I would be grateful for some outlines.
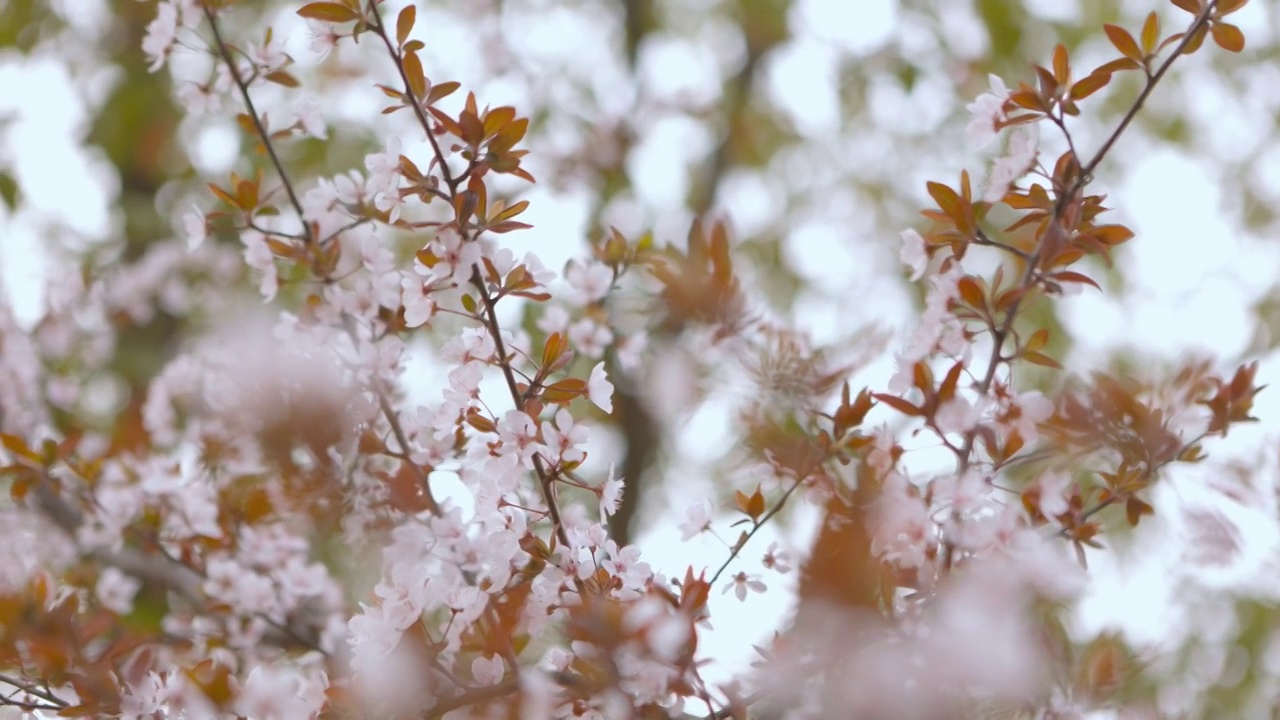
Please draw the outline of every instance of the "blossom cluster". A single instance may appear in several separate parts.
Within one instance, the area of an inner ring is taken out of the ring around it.
[[[1179,374],[1174,394],[1121,377],[1032,389],[1023,368],[1061,368],[1028,308],[1096,283],[1076,263],[1109,254],[1133,233],[1099,220],[1106,210],[1088,185],[1132,112],[1095,156],[1078,156],[1067,120],[1117,73],[1141,74],[1150,93],[1173,61],[1211,37],[1224,49],[1240,49],[1226,15],[1244,3],[1175,1],[1192,15],[1187,30],[1164,37],[1151,19],[1138,40],[1107,26],[1120,58],[1075,78],[1065,47],[1016,90],[997,77],[970,107],[972,143],[1007,142],[978,197],[966,171],[956,187],[930,182],[929,228],[903,231],[902,259],[913,282],[928,283],[919,322],[895,354],[897,371],[883,390],[852,391],[847,369],[828,367],[795,332],[755,312],[724,222],[696,221],[683,247],[610,232],[557,274],[532,251],[518,257],[500,238],[527,227],[506,188],[535,180],[522,163],[530,121],[511,106],[491,107],[425,68],[420,54],[428,32],[411,2],[393,17],[380,0],[320,0],[299,7],[320,60],[346,47],[378,50],[386,112],[411,118],[421,154],[393,135],[356,168],[327,177],[299,178],[279,150],[297,137],[326,141],[333,132],[270,28],[256,44],[229,38],[235,3],[161,0],[141,46],[152,72],[171,69],[175,96],[191,115],[232,114],[258,151],[247,173],[214,180],[178,222],[182,234],[121,271],[91,278],[55,300],[32,338],[0,307],[0,436],[9,497],[4,544],[47,534],[33,557],[12,557],[0,579],[0,682],[14,686],[0,705],[96,717],[520,717],[524,718],[747,717],[752,706],[794,717],[938,717],[967,702],[1082,712],[1120,697],[1108,677],[1084,667],[1074,685],[1052,672],[1068,653],[1041,641],[1059,622],[1045,617],[1080,591],[1088,549],[1097,548],[1109,507],[1134,526],[1153,511],[1146,493],[1168,464],[1199,460],[1202,441],[1250,418],[1256,365],[1222,379],[1199,367]],[[722,503],[701,498],[679,524],[683,541],[718,531],[723,510],[736,516],[723,565],[664,576],[611,524],[630,482],[591,440],[623,408],[618,386],[680,332],[696,333],[718,357],[754,355],[760,398],[743,413],[744,446],[758,472]],[[717,686],[705,680],[699,645],[714,590],[747,602],[795,564],[800,572],[796,617],[738,683]],[[106,328],[208,312],[207,336],[181,345],[107,423],[93,412],[116,336]],[[778,543],[756,550],[754,536],[793,501],[821,508],[822,524],[802,563]],[[951,469],[912,472],[908,438],[924,435],[955,458]],[[651,318],[623,321],[614,299],[624,285],[653,299]],[[413,356],[428,346],[436,374],[425,397],[407,391]],[[246,279],[267,311],[242,309],[221,289]],[[1047,122],[1070,148],[1053,162],[1041,156],[1040,135]],[[965,260],[982,251],[999,260],[987,276]]]

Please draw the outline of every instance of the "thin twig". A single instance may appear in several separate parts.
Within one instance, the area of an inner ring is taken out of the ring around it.
[[[752,537],[774,516],[783,509],[789,499],[810,475],[812,470],[800,475],[794,483],[788,488],[774,505],[755,522],[753,527],[735,545],[726,559],[709,580],[709,584],[714,585],[722,574],[728,567],[741,553]]]
[[[241,75],[228,46],[223,40],[216,20],[216,16],[211,3],[205,3],[203,8],[210,25],[220,54],[227,66],[230,74],[240,93],[260,138],[264,145],[304,229],[303,234],[304,243],[312,241],[312,232],[306,222],[303,207],[285,171],[283,164],[270,141],[270,134],[264,126],[248,91],[248,86]]]
[[[1069,188],[1057,198],[1051,223],[1059,223],[1064,217],[1070,204],[1090,179],[1093,172],[1132,121],[1158,83],[1182,52],[1198,29],[1206,22],[1217,4],[1217,0],[1211,0],[1193,22],[1172,54],[1148,80],[1144,88],[1115,129],[1090,161],[1082,166],[1075,180]],[[1001,355],[1003,347],[1027,293],[1023,292],[1011,302],[1000,328],[992,330],[993,348],[984,378],[976,388],[980,397],[986,397],[999,365],[1005,362]],[[976,426],[965,433],[956,475],[962,474],[968,469],[977,434]],[[1026,266],[1019,284],[1019,288],[1030,289],[1045,244],[1041,243],[1026,261]],[[952,566],[954,545],[949,540],[944,542],[943,565],[945,571]],[[1103,509],[1099,506],[1093,512]]]
[[[369,4],[373,21],[370,27],[384,43],[401,79],[405,96],[430,143],[445,184],[448,189],[446,199],[454,207],[462,178],[453,176],[423,105],[423,99],[415,96],[400,54],[388,35],[376,4]],[[509,362],[496,311],[496,301],[489,294],[483,278],[481,266],[477,264],[473,269],[470,281],[478,293],[484,309],[480,318],[494,342],[497,361],[516,409],[523,410],[525,399],[520,392],[514,370]],[[554,479],[548,474],[540,456],[535,454],[533,458],[534,468],[555,534],[562,543],[569,545],[568,533],[563,523],[553,487]],[[455,222],[459,231],[469,235],[464,217],[458,217],[455,208]],[[466,241],[475,242],[475,237],[466,237]]]
[[[1149,78],[1145,86],[1118,125],[1089,162],[1081,167],[1080,173],[1075,182],[1069,196],[1083,187],[1092,173],[1131,123],[1155,87],[1177,58],[1181,56],[1184,50],[1197,32],[1209,19],[1216,7],[1218,0],[1211,0],[1195,19],[1173,52]]]
[[[205,13],[210,23],[221,56],[227,64],[232,78],[238,89],[252,118],[260,140],[266,148],[279,177],[305,230],[304,240],[309,243],[314,239],[312,230],[306,222],[304,210],[298,198],[289,175],[275,150],[268,131],[261,123],[251,98],[248,87],[233,61],[229,48],[222,38],[217,25],[215,15],[210,6],[205,6]],[[372,388],[380,409],[400,445],[401,452],[406,454],[405,463],[411,467],[420,481],[428,508],[434,515],[439,516],[441,511],[433,495],[428,474],[417,464],[407,459],[409,445],[397,415],[386,394],[375,382]],[[351,315],[344,312],[342,316],[344,328],[353,343],[359,346],[359,336]],[[330,235],[326,240],[332,240],[346,228],[342,228]],[[350,223],[347,227],[354,227],[365,221],[361,219]],[[327,283],[333,280],[327,276],[322,276],[321,280]]]

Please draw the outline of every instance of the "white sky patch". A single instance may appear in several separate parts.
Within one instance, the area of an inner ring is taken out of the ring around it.
[[[940,3],[937,7],[939,25],[946,29],[945,41],[951,50],[960,57],[978,59],[984,57],[989,50],[989,36],[987,28],[975,12],[971,1],[952,0],[951,2]],[[1066,0],[1058,0],[1058,4],[1069,5]]]
[[[696,108],[710,104],[720,97],[722,89],[722,79],[717,69],[717,58],[711,48],[688,39],[667,35],[661,35],[647,39],[639,53],[638,72],[642,85],[650,95],[651,100],[660,102],[664,100],[681,102]]]
[[[840,127],[840,103],[836,88],[837,52],[827,44],[810,39],[795,39],[770,53],[767,65],[768,90],[772,98],[787,114],[799,132],[812,137],[834,132]]]
[[[192,137],[189,146],[189,158],[199,174],[204,177],[222,177],[231,171],[239,158],[238,143],[240,138],[239,131],[231,122],[216,121],[204,124],[190,133]]]
[[[752,237],[762,232],[777,219],[782,209],[781,190],[763,173],[753,170],[732,170],[724,177],[718,190],[718,204],[729,217],[736,235],[740,237]]]
[[[942,78],[934,75],[920,75],[908,93],[896,79],[885,77],[877,77],[872,80],[868,89],[866,103],[872,118],[879,126],[892,130],[895,134],[920,135],[939,130],[943,122],[948,118],[956,100],[954,87]]]
[[[1080,18],[1080,9],[1079,0],[1024,0],[1025,7],[1036,16],[1042,19],[1059,22],[1071,22]]]
[[[532,252],[539,257],[547,268],[561,274],[567,261],[582,254],[590,197],[585,189],[579,188],[559,192],[542,185],[533,185],[519,195],[520,199],[529,201],[529,206],[516,220],[530,224],[532,228],[508,234],[503,238],[503,245],[512,249],[518,259],[523,258],[526,252]]]
[[[801,222],[785,237],[783,249],[787,263],[800,275],[826,289],[848,288],[854,277],[863,275],[864,268],[856,263],[852,252],[862,250],[846,227],[832,223],[820,222]]]
[[[11,168],[22,190],[24,210],[44,215],[87,237],[102,238],[108,230],[108,205],[119,182],[93,151],[79,144],[86,110],[83,102],[75,92],[65,66],[53,59],[28,59],[10,55],[0,67],[0,85],[7,89],[0,96],[0,117],[7,116],[12,119],[0,128],[3,139],[3,159]]]
[[[799,0],[793,10],[793,26],[798,25],[801,32],[809,33],[819,39],[830,42],[847,52],[857,55],[864,55],[875,51],[889,41],[897,25],[898,5],[897,0],[877,0],[873,2],[851,2],[847,0]]]
[[[722,456],[729,445],[735,441],[734,435],[731,431],[734,425],[734,408],[725,400],[713,400],[699,405],[691,416],[682,424],[683,428],[672,435],[681,455],[709,463]]]
[[[660,208],[682,206],[689,189],[688,163],[710,151],[711,141],[710,133],[700,124],[685,117],[674,116],[657,120],[643,139],[628,155],[626,165],[636,197],[650,207]]]
[[[1221,191],[1202,165],[1173,150],[1159,150],[1135,164],[1122,185],[1110,194],[1114,201],[1132,221],[1129,225],[1137,236],[1122,247],[1126,269],[1136,293],[1169,297],[1197,289],[1207,275],[1228,270],[1237,262],[1240,252],[1237,234],[1217,212],[1221,204]]]

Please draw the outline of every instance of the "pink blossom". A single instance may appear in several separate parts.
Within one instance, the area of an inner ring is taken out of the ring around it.
[[[167,692],[165,678],[155,671],[149,671],[135,682],[128,684],[125,688],[126,692],[122,693],[121,711],[124,716],[145,717],[160,712],[166,698]],[[25,720],[25,716],[20,714],[3,720]]]
[[[607,479],[600,489],[600,518],[613,515],[617,511],[624,492],[624,479],[615,475],[614,468],[611,464]]]
[[[913,282],[919,279],[925,272],[929,259],[927,254],[923,237],[913,229],[902,230],[901,236],[903,243],[899,256],[902,263],[912,270],[909,280]]]
[[[986,202],[999,202],[1009,190],[1010,185],[1027,173],[1033,166],[1037,157],[1039,136],[1038,125],[1031,124],[1017,126],[1010,135],[1005,155],[996,161],[988,178],[988,188],[982,199]]]
[[[767,590],[767,586],[760,580],[758,575],[749,575],[744,572],[740,572],[732,577],[731,582],[724,587],[723,593],[727,593],[732,588],[736,597],[741,601],[745,601],[749,591],[758,593],[762,593]]]
[[[308,45],[310,51],[316,55],[317,62],[326,58],[332,49],[336,47],[341,37],[333,28],[332,24],[312,19],[308,19],[306,23],[310,41]]]
[[[141,586],[140,581],[123,573],[115,567],[107,567],[100,574],[95,589],[95,596],[103,606],[118,614],[127,615],[132,612],[134,596]]]
[[[603,362],[599,362],[593,369],[588,380],[587,398],[594,404],[606,413],[612,413],[612,396],[614,389],[613,385],[608,381]]]
[[[421,279],[411,276],[401,278],[402,300],[404,308],[404,318],[406,326],[410,328],[420,327],[430,321],[436,310],[435,303],[428,295]]]
[[[194,82],[179,82],[175,90],[175,95],[180,105],[191,115],[202,115],[216,113],[221,109],[221,96],[214,88],[207,84]]]
[[[1072,481],[1070,474],[1060,471],[1050,471],[1042,474],[1037,481],[1040,492],[1040,511],[1048,518],[1054,518],[1068,511],[1068,504],[1067,493]]]
[[[611,288],[614,278],[612,269],[598,261],[581,262],[573,259],[567,266],[565,272],[565,279],[570,285],[573,291],[570,297],[577,303],[584,305],[592,303],[604,298]]]
[[[687,541],[697,535],[710,529],[712,518],[713,508],[710,500],[705,498],[687,508],[685,520],[679,526],[682,533],[682,541]]]
[[[967,133],[970,144],[976,148],[984,147],[997,135],[999,125],[1005,118],[1004,105],[1009,96],[1009,91],[1002,79],[995,75],[989,75],[990,91],[981,95],[972,103],[965,107],[974,116],[967,128]]]
[[[518,410],[509,410],[497,424],[497,432],[501,443],[497,452],[502,455],[514,453],[519,457],[522,465],[529,469],[533,469],[533,459],[535,455],[548,455],[547,446],[537,441],[537,428],[532,418],[527,414]]]
[[[613,339],[613,334],[607,326],[596,322],[590,318],[583,318],[568,328],[568,335],[570,342],[575,349],[583,355],[589,358],[598,358],[602,356],[605,350]]]
[[[495,655],[491,657],[478,656],[471,662],[471,676],[479,686],[490,686],[498,684],[504,677],[506,670],[505,663],[501,656]]]
[[[640,549],[633,545],[619,549],[611,539],[605,542],[606,558],[599,564],[609,575],[622,581],[623,587],[627,592],[618,594],[624,599],[639,597],[639,592],[653,575],[649,563],[639,561]]]
[[[194,250],[206,240],[208,230],[206,218],[203,213],[197,206],[193,205],[191,209],[183,215],[182,220],[183,229],[186,236],[188,250]]]
[[[245,263],[251,268],[261,273],[259,284],[259,292],[263,295],[265,302],[274,299],[279,287],[277,271],[274,256],[266,242],[265,236],[254,230],[246,230],[241,233],[241,241],[245,246],[244,255]]]
[[[626,371],[634,371],[639,368],[644,351],[647,346],[648,336],[642,333],[638,333],[627,337],[619,338],[615,344],[615,349],[619,366]]]
[[[769,546],[761,562],[765,568],[774,570],[782,574],[789,572],[792,568],[790,554],[784,549],[782,549],[778,542],[774,541]]]
[[[327,685],[327,681],[306,677],[295,668],[281,664],[254,667],[246,679],[236,700],[236,707],[239,714],[261,720],[300,720],[317,716],[325,702],[324,689]]]
[[[373,607],[360,603],[363,611],[352,616],[348,623],[349,634],[348,642],[353,651],[352,666],[357,672],[372,670],[379,666],[378,661],[388,656],[400,641],[402,631],[384,615],[380,607]]]
[[[303,94],[295,102],[293,108],[296,122],[300,125],[304,133],[320,140],[327,139],[327,131],[324,119],[321,114],[321,104],[313,94]]]
[[[496,350],[492,337],[485,328],[468,328],[457,335],[446,344],[442,350],[443,357],[450,362],[461,364],[474,360],[488,362],[493,356]]]
[[[564,307],[557,305],[549,305],[543,310],[536,323],[538,328],[548,335],[557,332],[564,333],[568,328],[570,324],[571,318],[568,312]]]
[[[871,551],[885,560],[898,563],[905,567],[919,567],[924,565],[927,548],[936,543],[935,526],[922,499],[909,492],[909,483],[899,473],[891,473],[886,479],[882,493],[872,506],[869,518],[872,535]]]
[[[975,427],[980,417],[980,411],[965,398],[957,395],[942,403],[938,408],[935,415],[935,422],[939,431],[944,434],[955,433],[964,433]]]
[[[246,54],[249,60],[257,66],[263,75],[268,74],[283,67],[290,62],[290,58],[283,50],[280,45],[279,37],[273,37],[270,43],[259,45],[250,43]]]
[[[555,425],[545,420],[541,425],[543,440],[549,452],[546,460],[557,466],[560,462],[571,463],[580,463],[585,457],[585,452],[580,448],[587,442],[587,431],[585,427],[575,424],[572,416],[566,408],[560,408],[555,415]]]
[[[153,73],[162,68],[176,38],[176,34],[179,26],[178,17],[178,8],[171,1],[163,0],[157,6],[157,16],[147,25],[146,33],[142,42],[142,49],[151,61],[147,71]]]
[[[397,630],[402,631],[418,621],[432,599],[432,591],[429,568],[421,562],[411,563],[400,562],[394,565],[389,579],[379,583],[375,589],[375,593],[381,600],[382,617],[386,622]]]
[[[1029,391],[1018,395],[1010,400],[1003,422],[1006,426],[1011,425],[1026,442],[1035,442],[1038,438],[1038,425],[1048,420],[1054,414],[1054,403],[1038,391]]]

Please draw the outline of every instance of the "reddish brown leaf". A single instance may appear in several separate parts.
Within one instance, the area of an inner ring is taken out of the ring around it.
[[[296,13],[301,17],[336,23],[358,20],[361,16],[356,11],[344,5],[334,2],[311,2],[299,9]]]
[[[1148,14],[1143,26],[1141,33],[1141,41],[1144,54],[1149,55],[1155,50],[1159,37],[1159,20],[1156,13],[1153,11]]]
[[[1100,73],[1096,71],[1073,85],[1070,92],[1070,98],[1073,100],[1081,100],[1089,96],[1098,90],[1106,86],[1111,81],[1111,75],[1108,73]]]
[[[413,4],[409,4],[401,10],[397,18],[396,28],[397,40],[397,44],[403,46],[414,26],[416,15],[416,8]]]
[[[1039,352],[1025,352],[1020,356],[1025,360],[1034,364],[1061,370],[1062,365],[1052,358]]]
[[[908,416],[918,416],[922,415],[922,409],[894,395],[881,393],[875,393],[871,396],[876,400],[889,406]]]
[[[409,88],[414,98],[421,99],[425,95],[427,90],[426,79],[421,62],[416,52],[408,52],[403,55],[402,62],[405,74],[409,84]]]
[[[1241,52],[1245,46],[1245,39],[1243,34],[1237,26],[1223,22],[1218,22],[1211,25],[1212,36],[1216,44],[1223,49],[1235,53]]]
[[[1052,63],[1054,78],[1059,86],[1064,86],[1069,83],[1070,75],[1070,68],[1068,52],[1064,45],[1060,43],[1055,46]]]
[[[1142,60],[1143,54],[1138,44],[1130,33],[1120,26],[1109,24],[1103,24],[1104,31],[1115,48],[1125,57],[1138,61]]]
[[[1208,33],[1208,28],[1202,24],[1191,36],[1183,48],[1182,53],[1188,55],[1197,51],[1202,45]]]

